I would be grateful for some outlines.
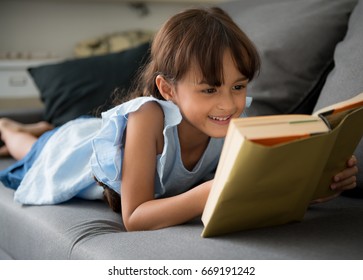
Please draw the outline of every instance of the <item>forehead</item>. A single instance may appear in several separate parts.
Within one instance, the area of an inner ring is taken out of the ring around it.
[[[239,80],[246,79],[244,75],[240,72],[235,61],[232,56],[230,51],[226,50],[223,55],[222,62],[219,68],[215,71],[220,73],[213,73],[213,70],[207,69],[201,69],[202,66],[195,60],[191,60],[189,68],[182,80],[189,83],[196,84],[209,84],[208,82],[210,77],[206,77],[202,74],[204,73],[208,74],[209,73],[216,75],[216,74],[220,76],[220,83],[226,83],[230,80]]]

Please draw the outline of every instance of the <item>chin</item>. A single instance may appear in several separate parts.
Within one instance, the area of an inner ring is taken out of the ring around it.
[[[225,138],[227,133],[227,129],[226,129],[222,131],[215,131],[215,130],[210,133],[209,134],[210,137],[215,138]]]

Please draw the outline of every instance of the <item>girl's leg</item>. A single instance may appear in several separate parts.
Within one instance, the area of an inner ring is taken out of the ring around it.
[[[41,122],[33,124],[22,124],[9,119],[3,118],[0,121],[0,132],[1,140],[6,144],[0,150],[0,155],[4,155],[7,153],[13,157],[18,160],[24,157],[30,150],[32,146],[40,135],[49,130],[53,128],[53,126],[46,122]]]

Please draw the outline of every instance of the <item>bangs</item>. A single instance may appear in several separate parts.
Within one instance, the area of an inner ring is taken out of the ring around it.
[[[178,65],[174,76],[176,80],[180,80],[193,65],[197,66],[202,76],[202,80],[206,82],[210,85],[219,87],[224,83],[223,60],[225,51],[229,50],[237,68],[241,74],[251,81],[254,77],[259,68],[259,61],[257,52],[253,44],[248,38],[235,24],[225,23],[210,17],[205,17],[204,20],[194,23],[184,37],[178,46],[175,65]]]

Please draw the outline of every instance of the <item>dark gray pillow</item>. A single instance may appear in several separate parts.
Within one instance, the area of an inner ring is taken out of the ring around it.
[[[338,44],[335,51],[334,56],[335,67],[329,75],[319,97],[315,110],[352,97],[362,92],[363,92],[363,33],[362,29],[363,25],[363,1],[360,0],[353,12],[350,19],[347,33],[343,41]],[[358,169],[359,167],[358,183],[359,189],[354,191],[363,196],[363,141],[362,139],[355,152],[358,159]]]
[[[135,47],[119,52],[83,58],[73,59],[58,63],[29,68],[28,70],[35,83],[40,90],[41,98],[45,105],[44,119],[57,126],[61,125],[68,121],[76,118],[82,115],[93,114],[99,108],[106,109],[112,106],[112,93],[117,87],[126,91],[130,88],[132,80],[140,67],[148,57],[149,43],[145,43]]]
[[[311,113],[326,77],[333,65],[333,55],[336,44],[343,39],[346,32],[349,16],[357,1],[353,0],[257,0],[248,2],[244,1],[237,1],[220,5],[225,9],[253,41],[260,52],[262,63],[261,74],[250,85],[248,94],[255,99],[247,113],[251,115],[280,114],[287,113]]]

